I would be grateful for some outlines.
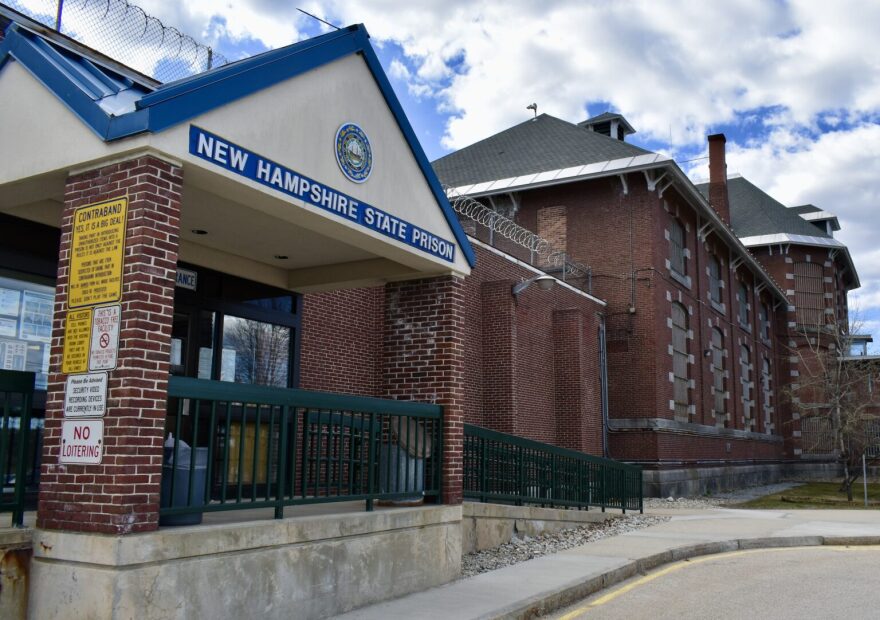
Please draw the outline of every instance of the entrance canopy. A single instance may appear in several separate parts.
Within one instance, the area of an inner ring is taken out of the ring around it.
[[[180,81],[162,85],[56,33],[32,31],[14,23],[0,46],[0,181],[0,212],[59,227],[67,176],[148,153],[183,167],[184,175],[181,216],[180,260],[289,289],[305,292],[446,274],[468,275],[475,257],[370,45],[366,31],[361,24],[275,50]]]

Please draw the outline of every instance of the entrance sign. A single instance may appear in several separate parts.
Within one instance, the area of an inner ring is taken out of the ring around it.
[[[68,308],[75,308],[119,301],[121,297],[127,202],[127,197],[74,209],[70,254],[70,274],[68,288]]]
[[[64,418],[99,417],[105,416],[106,411],[107,389],[108,374],[104,372],[67,376],[64,405]]]
[[[361,201],[252,152],[191,124],[189,152],[193,155],[227,170],[328,212],[340,218],[406,244],[420,251],[453,263],[455,256],[455,244],[411,223]]]
[[[186,269],[178,267],[176,274],[176,286],[182,288],[194,291],[197,291],[197,277],[198,275],[196,271]]]
[[[103,452],[103,436],[104,424],[102,420],[63,420],[62,427],[61,448],[59,462],[63,464],[101,464]]]
[[[116,369],[117,364],[118,346],[120,329],[121,305],[116,305],[97,307],[93,309],[93,313],[91,333],[91,348],[89,356],[89,371]]]
[[[83,373],[88,371],[90,340],[92,321],[92,310],[87,308],[82,310],[72,310],[67,313],[63,345],[62,366],[62,373],[67,374]]]

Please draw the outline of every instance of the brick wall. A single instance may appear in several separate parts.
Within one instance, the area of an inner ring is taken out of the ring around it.
[[[37,525],[41,528],[99,532],[115,534],[154,530],[157,526],[172,313],[178,242],[182,170],[155,158],[143,157],[70,177],[66,183],[57,279]],[[60,372],[65,321],[73,210],[78,207],[127,195],[129,199],[123,279],[120,343],[117,369],[110,372],[102,465],[58,465],[65,378]]]
[[[382,375],[381,362],[385,296],[383,287],[307,294],[303,296],[302,327],[300,355],[300,388],[377,397],[382,394]]]
[[[385,305],[382,367],[383,371],[383,397],[433,403],[443,406],[443,450],[442,495],[444,503],[455,504],[462,502],[462,464],[465,379],[464,360],[465,338],[464,283],[460,277],[445,276],[435,278],[387,284],[385,288]]]

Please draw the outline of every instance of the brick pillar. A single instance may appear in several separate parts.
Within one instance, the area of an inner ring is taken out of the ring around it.
[[[383,395],[390,398],[435,403],[444,408],[442,494],[444,503],[457,504],[462,502],[462,471],[464,396],[464,279],[453,276],[444,276],[435,278],[388,284],[385,288],[385,318],[383,364]]]
[[[731,221],[727,183],[726,148],[726,139],[724,134],[713,134],[708,137],[710,178],[709,189],[709,201],[712,207],[716,210],[723,221],[729,226]]]
[[[586,432],[587,419],[586,394],[586,384],[587,380],[584,355],[584,318],[578,309],[555,310],[552,315],[553,329],[556,425],[557,444],[566,448],[583,451],[588,450]]]
[[[66,185],[52,335],[52,343],[37,524],[39,528],[123,534],[157,529],[164,424],[166,413],[171,328],[178,243],[182,170],[154,157],[146,156],[69,177]],[[68,275],[74,208],[124,196],[128,198],[117,368],[109,372],[102,462],[98,465],[59,465],[66,374],[61,374],[63,340],[67,311]]]
[[[515,353],[517,345],[516,332],[517,328],[515,299],[512,293],[513,279],[486,283],[481,284],[482,334],[483,423],[488,427],[500,432],[516,434],[516,372]]]

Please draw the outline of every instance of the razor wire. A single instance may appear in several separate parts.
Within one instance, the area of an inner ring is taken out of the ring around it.
[[[4,4],[40,23],[61,33],[161,82],[168,82],[191,76],[228,63],[226,58],[175,28],[167,25],[126,0],[5,0]]]
[[[466,195],[459,193],[456,189],[443,185],[443,189],[454,211],[459,215],[485,227],[494,233],[544,259],[548,265],[562,270],[563,281],[567,276],[577,279],[586,278],[588,289],[591,289],[592,271],[590,267],[581,263],[568,260],[567,252],[555,250],[549,241],[486,205]]]

